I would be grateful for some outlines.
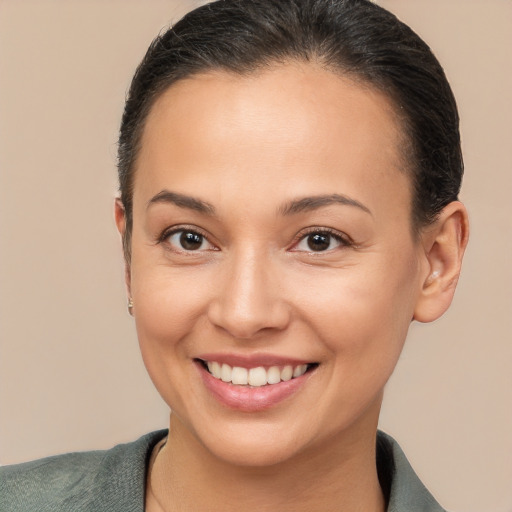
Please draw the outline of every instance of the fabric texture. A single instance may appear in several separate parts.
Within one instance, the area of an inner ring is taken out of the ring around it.
[[[167,435],[167,430],[160,430],[146,435],[131,443],[118,445],[109,450],[66,454],[0,468],[0,512],[144,512],[146,472],[153,447]],[[389,498],[388,512],[446,512],[435,500],[416,475],[399,446],[389,435],[378,432],[377,461],[380,482]]]

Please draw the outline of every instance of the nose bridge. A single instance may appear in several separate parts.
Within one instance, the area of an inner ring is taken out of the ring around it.
[[[225,261],[217,296],[210,306],[210,318],[213,323],[227,331],[234,337],[247,339],[252,337],[264,329],[283,329],[288,323],[288,308],[283,296],[276,270],[276,265],[268,253],[261,248],[252,245],[235,250]]]

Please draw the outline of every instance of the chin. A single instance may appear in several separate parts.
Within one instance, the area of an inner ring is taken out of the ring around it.
[[[199,420],[195,425],[187,422],[175,426],[180,430],[183,426],[186,431],[182,433],[190,439],[195,445],[199,453],[206,457],[211,457],[226,464],[246,468],[257,467],[261,468],[277,465],[297,457],[308,445],[310,441],[304,434],[304,428],[301,429],[297,423],[286,427],[279,422],[273,421],[269,418],[232,418],[227,422],[217,422],[210,417]]]
[[[278,435],[272,436],[264,435],[260,437],[256,436],[251,439],[246,437],[235,440],[231,439],[226,439],[220,443],[214,443],[210,446],[206,446],[215,458],[221,460],[230,465],[248,468],[260,468],[273,466],[281,464],[296,458],[301,449],[298,443],[290,439],[284,439]]]

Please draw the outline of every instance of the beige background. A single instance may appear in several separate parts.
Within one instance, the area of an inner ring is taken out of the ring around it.
[[[106,447],[167,425],[167,410],[150,383],[141,362],[131,319],[126,313],[120,245],[112,218],[112,199],[116,190],[115,169],[116,137],[125,92],[132,72],[155,34],[195,2],[112,0],[108,1],[30,0],[0,0],[0,441],[0,463],[7,464],[61,452]],[[409,342],[387,390],[381,426],[397,437],[423,480],[447,508],[463,512],[512,512],[512,156],[512,1],[504,0],[381,0],[381,4],[395,12],[429,42],[446,69],[460,106],[467,175],[463,195],[472,221],[472,236],[458,293],[449,314],[433,325],[412,325]]]

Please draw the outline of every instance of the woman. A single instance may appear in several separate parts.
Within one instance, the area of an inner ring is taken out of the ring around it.
[[[122,121],[119,145],[120,197],[115,206],[116,222],[124,243],[129,310],[134,316],[144,362],[157,389],[172,410],[169,431],[152,433],[129,445],[121,445],[109,451],[67,455],[4,469],[0,486],[2,510],[271,510],[442,510],[415,475],[395,441],[376,430],[383,389],[396,364],[411,321],[430,322],[441,316],[451,304],[468,235],[467,213],[457,198],[463,169],[455,101],[442,69],[426,45],[395,17],[366,0],[264,0],[248,1],[226,0],[197,9],[152,44],[133,80]]]

